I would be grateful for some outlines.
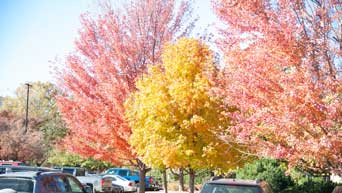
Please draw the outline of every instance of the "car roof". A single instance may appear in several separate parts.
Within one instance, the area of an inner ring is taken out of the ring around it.
[[[121,176],[116,174],[101,174],[101,176],[106,177],[113,177],[118,178],[122,180],[122,179],[126,179]]]
[[[24,168],[31,169],[41,169],[52,170],[56,170],[57,172],[57,169],[50,168],[46,167],[32,166],[22,166],[21,164],[21,166],[5,165],[0,165],[0,168],[19,168],[26,169]]]
[[[5,177],[18,177],[33,178],[37,176],[37,173],[40,173],[36,171],[26,171],[24,172],[13,172],[5,174],[0,174],[0,178]]]
[[[0,165],[0,168],[2,172],[0,172],[1,173],[19,172],[30,171],[46,171],[44,172],[50,171],[57,172],[61,170],[55,169],[44,167],[28,166],[14,166],[4,165]],[[4,172],[4,169],[8,170],[10,172]]]
[[[24,172],[15,172],[4,174],[0,174],[0,178],[5,177],[15,177],[30,178],[34,178],[38,176],[47,175],[66,175],[71,176],[71,175],[60,172],[49,172],[33,171],[26,171]]]
[[[110,168],[107,170],[131,170],[128,168]]]
[[[230,179],[224,178],[226,179],[219,179],[208,182],[210,184],[214,184],[231,185],[240,185],[255,186],[259,186],[260,181],[258,180],[251,180],[235,179]]]
[[[61,168],[74,169],[86,169],[83,167],[78,167],[74,166],[76,167],[72,166],[55,166],[52,168]]]

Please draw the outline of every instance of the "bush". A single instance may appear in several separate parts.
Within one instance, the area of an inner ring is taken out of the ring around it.
[[[305,182],[302,184],[297,184],[282,191],[279,193],[331,193],[336,185],[337,184],[335,184],[331,182],[319,181],[307,181],[309,182]]]
[[[273,159],[261,159],[253,162],[249,164],[247,164],[242,168],[237,170],[236,173],[237,178],[242,179],[258,179],[267,181],[275,192],[278,192],[285,189],[293,184],[291,177],[285,175],[285,173],[286,167],[279,162]]]

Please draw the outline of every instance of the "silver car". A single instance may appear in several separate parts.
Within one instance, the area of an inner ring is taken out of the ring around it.
[[[7,192],[13,192],[34,193],[44,193],[59,192],[82,193],[88,193],[79,181],[72,175],[58,172],[51,172],[32,171],[28,172],[19,172],[4,174],[0,174],[0,191]]]

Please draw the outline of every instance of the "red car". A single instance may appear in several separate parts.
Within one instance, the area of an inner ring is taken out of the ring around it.
[[[232,179],[218,179],[216,180],[210,181],[206,183],[205,184],[200,192],[201,193],[238,193],[236,192],[243,193],[273,193],[273,192],[269,186],[265,181],[253,180]]]

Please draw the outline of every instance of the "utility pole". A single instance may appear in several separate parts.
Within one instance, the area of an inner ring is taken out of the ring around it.
[[[25,129],[24,133],[26,134],[28,125],[28,113],[29,99],[29,92],[30,86],[33,86],[28,83],[24,84],[27,86],[27,93],[26,108],[26,112],[25,125]]]

